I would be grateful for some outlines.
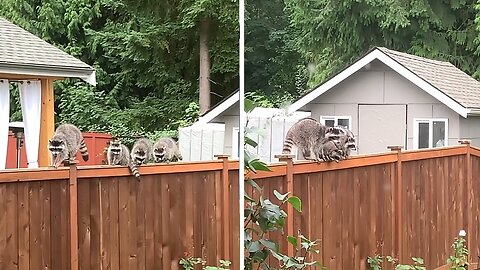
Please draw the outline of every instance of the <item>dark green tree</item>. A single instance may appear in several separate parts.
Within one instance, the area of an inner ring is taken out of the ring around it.
[[[236,1],[222,0],[200,1],[185,0],[171,1],[141,1],[119,0],[1,0],[0,5],[0,15],[91,65],[96,68],[98,86],[92,88],[74,79],[61,82],[55,84],[57,122],[68,122],[79,125],[85,130],[105,131],[126,136],[153,132],[161,130],[173,130],[194,120],[198,113],[191,108],[198,108],[199,70],[199,30],[197,21],[202,13],[211,16],[212,24],[208,41],[211,64],[210,81],[214,82],[210,91],[216,94],[212,100],[214,104],[238,88],[238,5]],[[85,107],[85,115],[80,111]]]
[[[306,64],[301,54],[293,45],[293,41],[295,37],[294,29],[290,27],[288,17],[284,11],[285,6],[283,0],[274,0],[268,1],[252,0],[246,1],[245,42],[245,91],[252,92],[256,92],[256,94],[266,96],[274,105],[279,106],[283,102],[298,96],[306,86]]]
[[[435,1],[397,0],[378,1],[372,0],[341,0],[337,1],[323,0],[285,0],[287,13],[290,17],[290,23],[296,30],[295,44],[304,57],[313,64],[314,68],[310,78],[310,86],[320,82],[364,53],[373,46],[385,46],[389,48],[434,59],[449,61],[464,71],[479,78],[478,36],[477,23],[478,10],[474,0]]]

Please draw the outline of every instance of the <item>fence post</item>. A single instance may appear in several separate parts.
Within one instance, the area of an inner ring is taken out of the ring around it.
[[[229,196],[230,192],[229,171],[228,165],[229,165],[228,158],[229,160],[229,155],[213,155],[218,159],[223,161],[222,174],[222,190],[223,196],[222,200],[223,204],[223,211],[222,216],[223,214],[223,237],[224,251],[223,260],[230,260],[230,236],[231,238],[230,231],[230,220],[229,216],[230,208],[230,200]]]
[[[77,193],[78,189],[77,180],[77,165],[78,161],[73,161],[68,165],[70,166],[69,171],[69,190],[70,222],[70,250],[71,266],[71,270],[78,270],[78,225],[77,216],[78,208]]]
[[[403,199],[402,188],[403,185],[402,180],[402,155],[401,149],[402,151],[403,146],[388,146],[387,148],[392,151],[397,153],[397,166],[396,175],[394,183],[392,183],[393,187],[394,207],[394,230],[395,234],[394,239],[396,239],[396,255],[399,260],[401,260],[403,253],[402,247],[403,243],[402,238],[402,230],[401,226],[402,218],[402,197]]]
[[[294,189],[293,166],[293,159],[294,155],[288,154],[281,154],[279,155],[275,155],[275,158],[278,158],[280,162],[286,162],[286,192],[288,192],[292,195],[294,195]],[[294,236],[294,210],[291,204],[287,203],[287,227],[286,231],[288,236]],[[287,256],[294,256],[294,247],[291,245],[287,245]]]
[[[466,147],[466,163],[467,189],[463,191],[468,195],[463,197],[466,201],[464,205],[467,209],[474,209],[473,206],[473,182],[472,163],[473,163],[471,155],[471,141],[465,139],[463,140],[459,140],[458,142]],[[466,241],[467,239],[467,247],[469,250],[473,250],[471,244],[476,239],[472,239],[472,232],[466,228],[461,228],[467,230]],[[472,229],[474,222],[473,215],[472,211],[467,211],[467,226]],[[473,258],[470,252],[469,257],[471,261]],[[462,224],[465,226],[465,223]]]

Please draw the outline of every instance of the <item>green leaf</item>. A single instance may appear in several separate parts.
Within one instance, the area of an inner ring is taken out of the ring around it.
[[[419,258],[413,257],[412,260],[417,263],[420,264],[424,264],[424,259],[423,258]]]
[[[288,192],[284,194],[282,194],[276,190],[273,191],[273,192],[276,198],[281,201],[283,202],[287,196],[288,196],[290,192]]]
[[[287,241],[292,245],[295,247],[297,247],[297,238],[293,236],[287,236]]]
[[[260,250],[261,248],[260,242],[258,241],[252,241],[248,247],[247,248],[248,251],[251,252],[256,252]]]
[[[249,145],[254,148],[258,146],[258,143],[256,142],[252,139],[246,136],[244,138],[246,144]]]
[[[245,98],[244,101],[244,110],[246,113],[250,113],[256,106],[255,102],[252,101],[252,100]]]
[[[265,162],[261,161],[258,159],[254,159],[249,162],[249,165],[255,169],[256,171],[260,170],[261,171],[271,171],[267,164]]]
[[[296,196],[293,196],[289,197],[287,201],[299,212],[302,212],[301,207],[301,200]]]
[[[278,251],[278,246],[275,242],[268,240],[264,239],[260,239],[259,242],[269,249],[271,250]]]
[[[262,262],[267,258],[269,254],[269,250],[265,249],[255,252],[252,258],[255,262],[261,263]]]

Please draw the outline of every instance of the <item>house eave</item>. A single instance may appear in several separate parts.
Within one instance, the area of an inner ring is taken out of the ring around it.
[[[467,116],[480,116],[480,108],[470,108],[468,113]]]
[[[52,66],[34,65],[16,64],[14,65],[10,64],[0,63],[0,73],[5,74],[34,76],[45,77],[68,78],[79,78],[94,86],[96,85],[96,81],[95,70],[90,67],[68,67]]]

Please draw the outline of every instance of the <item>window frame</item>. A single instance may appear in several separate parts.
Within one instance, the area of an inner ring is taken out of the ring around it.
[[[338,116],[327,115],[323,116],[320,116],[320,123],[324,125],[326,120],[334,120],[334,126],[338,126],[338,120],[341,119],[347,119],[349,123],[350,124],[346,127],[350,130],[351,130],[352,122],[352,117],[350,116]]]
[[[433,145],[433,122],[444,122],[445,124],[445,138],[444,147],[449,145],[448,144],[449,138],[448,118],[414,118],[413,121],[413,149],[418,150],[416,149],[420,149],[419,146],[419,124],[422,123],[428,123],[429,125],[429,139],[428,137],[429,146],[426,148],[421,148],[424,149],[435,148]]]

